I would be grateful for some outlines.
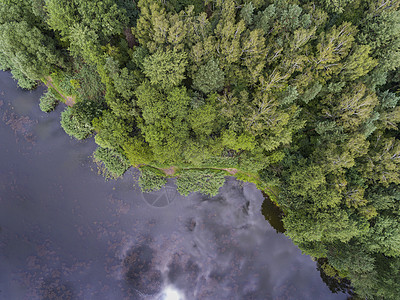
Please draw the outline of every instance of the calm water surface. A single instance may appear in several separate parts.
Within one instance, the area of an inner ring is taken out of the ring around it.
[[[0,78],[0,299],[169,299],[239,299],[347,299],[345,294],[332,294],[321,279],[315,262],[305,255],[284,236],[271,227],[260,212],[264,195],[251,184],[243,184],[229,178],[217,197],[209,198],[196,194],[186,197],[178,196],[172,182],[159,193],[143,195],[135,184],[138,173],[132,169],[122,179],[107,182],[100,176],[90,156],[96,147],[93,140],[79,142],[69,138],[59,126],[60,113],[65,105],[60,105],[55,112],[48,114],[39,111],[38,102],[44,88],[29,92],[18,89],[8,73],[1,72]]]

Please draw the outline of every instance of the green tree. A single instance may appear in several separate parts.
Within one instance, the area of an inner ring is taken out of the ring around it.
[[[217,62],[213,59],[210,59],[205,65],[201,66],[193,77],[193,87],[198,90],[206,94],[213,92],[220,91],[224,86],[224,72],[219,67]]]
[[[53,39],[43,33],[40,29],[25,21],[19,22],[11,22],[0,25],[0,51],[7,57],[11,67],[17,69],[21,72],[28,78],[32,80],[36,80],[50,73],[54,68],[64,66],[64,60]]]
[[[61,117],[61,125],[65,132],[69,135],[79,140],[86,139],[93,131],[91,124],[86,122],[85,117],[80,115],[79,113],[75,113],[74,109],[68,107],[62,112]]]
[[[369,250],[375,252],[379,252],[387,256],[400,256],[400,233],[399,216],[390,215],[386,214],[383,214],[374,220],[374,224],[371,230],[370,238],[374,239],[369,243]]]
[[[157,52],[150,56],[145,59],[143,64],[144,70],[145,75],[149,78],[152,84],[157,85],[164,89],[179,85],[184,78],[185,80],[185,69],[187,65],[187,56],[185,52],[178,52],[169,50],[165,51],[159,50]]]
[[[136,167],[142,164],[152,164],[150,163],[154,160],[154,156],[149,146],[145,141],[143,137],[139,136],[135,136],[133,139],[124,144],[123,148],[125,153],[131,164],[132,165]]]
[[[186,112],[190,102],[190,98],[187,94],[186,88],[172,88],[166,97],[148,83],[144,82],[136,91],[137,99],[137,103],[141,111],[143,119],[139,121],[138,125],[141,129],[146,141],[150,146],[155,155],[156,159],[161,162],[172,161],[181,161],[183,152],[187,141],[189,137],[189,131],[188,124],[186,120]]]
[[[245,21],[247,25],[248,25],[252,24],[253,20],[253,15],[255,7],[253,6],[252,2],[249,2],[244,5],[243,6],[241,10],[240,15]]]
[[[156,52],[157,47],[164,45],[167,41],[167,37],[170,24],[168,16],[165,11],[165,9],[160,3],[149,0],[143,0],[138,2],[138,7],[140,10],[140,17],[138,18],[136,27],[133,29],[134,33],[138,40],[140,44],[144,46],[152,52]]]
[[[103,111],[101,117],[93,118],[93,127],[97,133],[95,137],[95,141],[100,147],[109,149],[113,149],[122,152],[123,146],[131,140],[130,135],[134,129],[131,125],[127,124],[123,119],[117,117],[116,115],[109,111]]]
[[[370,56],[371,47],[368,45],[357,45],[353,53],[348,56],[343,65],[344,70],[343,71],[343,75],[347,77],[350,81],[358,78],[365,75],[370,71],[378,64],[378,60],[374,59]]]
[[[217,118],[218,109],[216,107],[216,98],[215,94],[208,97],[206,102],[200,104],[195,106],[189,113],[188,120],[191,128],[198,138],[202,137],[206,138],[210,136],[213,131],[217,131],[219,128]]]
[[[100,116],[102,112],[102,104],[98,102],[92,101],[80,101],[71,107],[67,107],[61,114],[61,125],[67,134],[79,140],[85,139],[93,132],[94,128],[91,121]]]
[[[13,79],[18,81],[17,82],[18,86],[22,88],[23,89],[30,90],[36,87],[37,85],[37,81],[29,78],[22,72],[18,69],[15,68],[11,71]]]
[[[354,130],[370,118],[374,108],[377,104],[378,100],[375,94],[367,90],[366,86],[362,84],[353,84],[344,90],[338,103],[335,96],[327,97],[323,100],[323,103],[329,102],[328,103],[329,108],[321,110],[324,114],[330,118],[335,119],[338,125],[343,127],[346,130]]]
[[[400,142],[394,138],[386,138],[376,132],[373,137],[375,140],[371,144],[370,150],[361,168],[363,171],[364,176],[380,183],[385,186],[387,186],[391,183],[400,184],[400,175],[397,170],[400,162]]]
[[[58,103],[58,101],[56,97],[51,90],[48,90],[40,99],[39,108],[44,112],[49,112],[54,110]]]
[[[56,0],[45,0],[46,5],[46,9],[48,13],[48,17],[47,22],[52,29],[56,31],[60,32],[61,36],[68,38],[70,32],[70,28],[75,24],[79,22],[80,20],[75,1],[63,0],[60,1]]]
[[[70,32],[70,50],[73,55],[77,57],[82,56],[85,61],[89,63],[98,63],[102,61],[102,54],[100,46],[99,39],[97,33],[88,27],[77,23],[71,27]]]

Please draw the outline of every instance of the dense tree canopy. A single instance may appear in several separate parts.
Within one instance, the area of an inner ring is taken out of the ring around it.
[[[173,166],[177,171],[179,191],[185,195],[195,190],[214,196],[223,182],[226,169],[240,179],[255,182],[261,189],[280,191],[276,201],[283,210],[286,233],[304,252],[325,261],[323,268],[338,277],[348,277],[360,297],[396,299],[400,293],[399,275],[400,257],[400,137],[398,126],[400,122],[400,2],[368,0],[317,1],[277,0],[267,1],[217,0],[197,1],[125,0],[0,0],[0,67],[11,70],[23,88],[33,87],[36,80],[51,81],[60,92],[75,99],[76,104],[62,112],[61,123],[66,132],[79,140],[94,134],[99,147],[94,155],[117,178],[131,165],[143,168],[140,186],[149,191],[160,188],[165,182],[161,171]],[[46,104],[43,99],[43,110],[51,110],[52,103]]]

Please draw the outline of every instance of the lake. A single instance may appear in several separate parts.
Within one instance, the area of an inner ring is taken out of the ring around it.
[[[46,114],[39,110],[38,101],[45,89],[42,85],[32,92],[20,90],[7,72],[0,72],[0,299],[152,299],[156,300],[233,299],[347,299],[347,294],[331,292],[320,276],[316,262],[302,253],[285,235],[276,231],[260,213],[264,196],[253,184],[243,183],[229,178],[217,197],[209,198],[196,193],[184,198],[178,194],[173,181],[157,193],[143,194],[137,186],[138,171],[132,168],[122,178],[115,181],[106,181],[98,173],[98,168],[91,156],[96,147],[93,138],[80,143],[66,135],[59,124],[60,113],[66,105],[60,104],[54,113]]]

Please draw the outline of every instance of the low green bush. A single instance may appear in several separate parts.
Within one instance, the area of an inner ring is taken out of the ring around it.
[[[207,167],[214,168],[238,168],[239,166],[239,161],[237,157],[211,157],[207,159],[206,159],[201,162],[201,166],[207,168]]]
[[[140,168],[141,173],[138,181],[139,185],[143,192],[147,192],[156,191],[160,189],[166,184],[167,180],[165,176],[160,170],[153,168],[145,166]]]
[[[92,125],[92,120],[100,116],[102,112],[103,107],[101,102],[95,101],[91,101],[87,100],[78,102],[71,107],[67,107],[61,114],[61,125],[67,134],[79,140],[85,139],[93,132],[94,128]]]
[[[48,90],[40,99],[39,106],[42,111],[47,113],[54,110],[56,107],[58,103],[58,101],[56,97],[51,90]]]
[[[177,180],[177,189],[179,193],[186,196],[193,192],[199,192],[206,195],[214,196],[218,194],[220,187],[224,186],[225,180],[225,172],[221,171],[213,170],[191,170],[183,171],[179,176]]]
[[[74,111],[72,107],[67,107],[61,114],[61,125],[65,132],[69,135],[79,140],[82,140],[86,138],[92,133],[93,129],[90,123],[83,122],[83,120],[79,115],[74,113]]]
[[[51,75],[53,85],[57,87],[64,95],[76,95],[76,90],[75,90],[71,81],[75,79],[74,76],[70,75],[70,74],[58,71],[59,72],[53,72]]]
[[[85,63],[79,60],[76,61],[76,66],[80,71],[70,82],[72,86],[75,90],[79,92],[83,99],[89,99],[96,100],[104,97],[105,86],[101,81],[101,79],[96,69],[96,67]]]
[[[98,147],[95,151],[93,156],[96,162],[103,163],[105,168],[103,171],[103,175],[107,178],[117,178],[123,175],[130,166],[128,159],[122,154],[114,150]]]

